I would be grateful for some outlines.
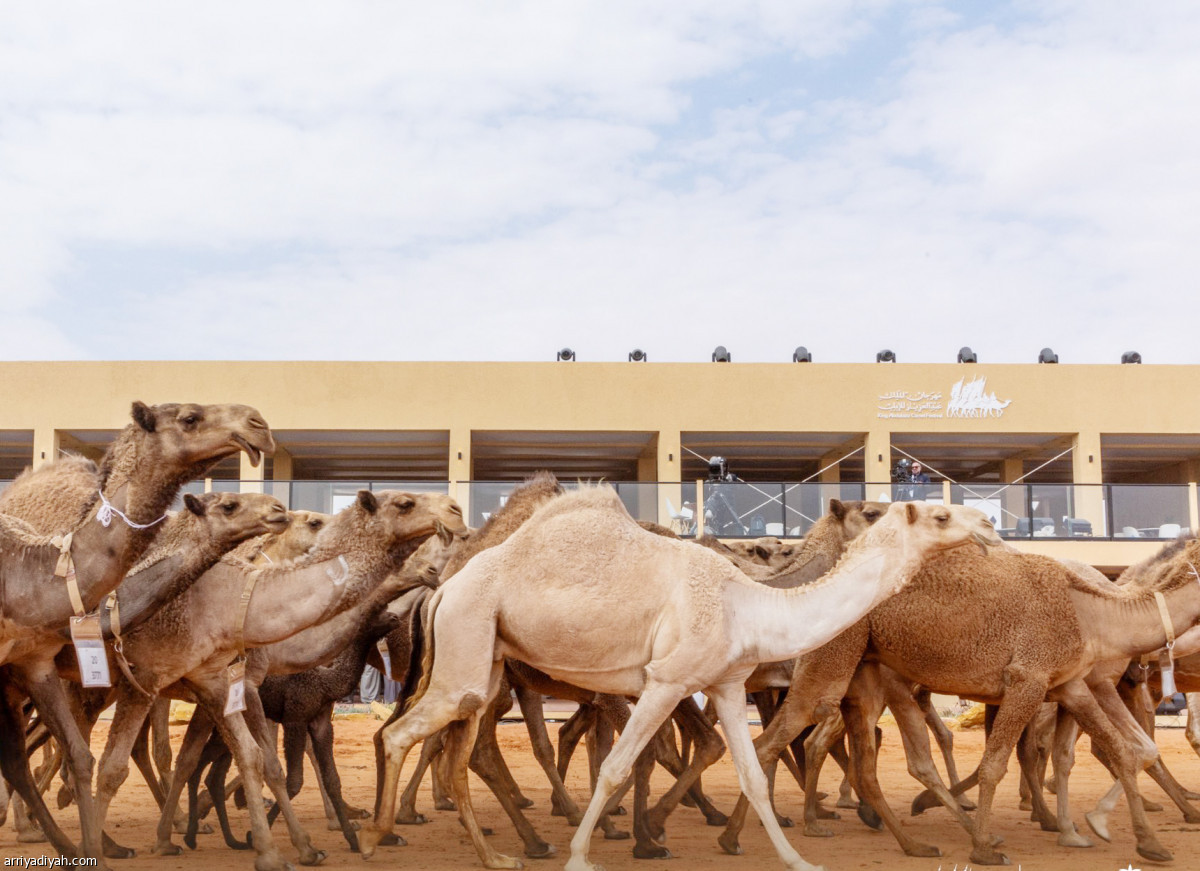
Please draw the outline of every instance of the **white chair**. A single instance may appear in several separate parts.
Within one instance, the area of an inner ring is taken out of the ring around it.
[[[669,497],[666,497],[666,503],[673,530],[681,534],[685,534],[691,530],[694,517],[694,511],[686,506],[677,511],[674,506]]]
[[[1158,537],[1162,539],[1177,539],[1181,533],[1182,529],[1181,525],[1176,523],[1169,523],[1160,525],[1158,533]]]
[[[765,526],[765,533],[767,536],[782,537],[784,534],[784,523],[774,522],[776,523],[767,523]]]
[[[1138,529],[1130,526],[1124,526],[1119,537],[1138,538],[1142,536]]]

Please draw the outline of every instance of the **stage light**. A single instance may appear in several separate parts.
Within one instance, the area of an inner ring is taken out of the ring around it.
[[[958,351],[957,362],[962,363],[978,363],[977,356],[973,350],[969,346],[964,346]]]
[[[725,346],[717,346],[713,352],[712,357],[712,362],[727,363],[731,362],[731,355]]]
[[[564,347],[562,350],[558,351],[556,357],[557,361],[575,361],[576,357],[575,352],[568,347]]]
[[[794,351],[792,359],[794,363],[812,363],[812,355],[805,346],[798,346]]]
[[[1052,349],[1048,347],[1041,349],[1038,359],[1038,363],[1043,364],[1056,364],[1060,361],[1058,355],[1054,353]]]
[[[887,362],[892,363],[896,362],[896,355],[891,349],[885,349],[878,352],[876,356],[876,362]]]

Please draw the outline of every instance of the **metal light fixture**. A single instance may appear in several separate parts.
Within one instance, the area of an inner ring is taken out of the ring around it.
[[[556,361],[575,361],[576,356],[574,351],[568,347],[565,347],[557,352]]]
[[[885,362],[892,363],[896,362],[896,355],[891,349],[885,349],[878,352],[876,356],[876,362]]]
[[[720,345],[715,348],[712,355],[712,362],[723,363],[727,363],[731,362],[731,355],[724,345]]]
[[[1121,364],[1142,364],[1142,357],[1140,353],[1135,351],[1129,351],[1122,354],[1121,359]]]
[[[1041,350],[1038,359],[1038,364],[1056,364],[1059,362],[1059,358],[1057,354],[1055,354],[1051,348],[1047,347]]]
[[[964,346],[959,349],[957,356],[957,363],[976,363],[978,362],[976,353],[968,346]]]
[[[805,346],[798,346],[794,351],[792,359],[794,363],[812,363],[812,355]]]
[[[629,353],[628,358],[629,362],[643,362],[647,360],[647,354],[641,349],[635,349]]]

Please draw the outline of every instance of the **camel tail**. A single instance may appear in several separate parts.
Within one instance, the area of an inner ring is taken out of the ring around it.
[[[412,628],[412,651],[403,685],[405,698],[401,699],[396,710],[408,711],[427,691],[431,678],[435,648],[434,633],[434,620],[436,609],[441,597],[435,593],[431,598],[427,599],[420,608],[414,609]],[[414,688],[409,696],[409,686]]]

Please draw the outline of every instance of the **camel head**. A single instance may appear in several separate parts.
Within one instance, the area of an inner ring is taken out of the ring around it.
[[[330,520],[329,515],[313,511],[297,510],[289,512],[291,522],[286,528],[276,534],[263,545],[262,550],[272,562],[278,563],[298,558],[308,552],[316,542],[318,535]]]
[[[270,533],[280,533],[287,529],[290,522],[287,510],[279,500],[269,495],[258,493],[219,493],[215,492],[198,495],[187,494],[184,498],[185,509],[206,524],[213,541],[223,543],[230,547],[254,537]]]
[[[126,430],[137,439],[140,462],[153,462],[171,469],[191,472],[193,478],[214,463],[244,450],[256,467],[264,455],[274,453],[275,443],[269,427],[259,412],[250,406],[232,404],[210,405],[170,403],[152,406],[134,401],[131,412],[134,424]]]
[[[465,536],[467,532],[461,509],[455,501],[446,494],[436,493],[409,493],[401,491],[381,491],[359,490],[356,501],[344,511],[351,512],[351,521],[361,526],[364,532],[376,537],[380,544],[392,551],[410,551],[409,543],[436,535],[447,547],[455,536]]]
[[[831,498],[827,516],[842,527],[842,533],[846,542],[860,535],[884,515],[889,507],[885,503],[864,501],[843,501]]]
[[[975,542],[986,555],[988,546],[999,546],[1002,542],[989,518],[979,510],[961,505],[943,505],[920,502],[897,502],[890,505],[884,517],[875,524],[876,528],[887,526],[899,531],[906,555],[918,559],[922,559],[936,552]]]

